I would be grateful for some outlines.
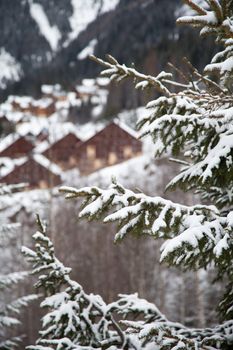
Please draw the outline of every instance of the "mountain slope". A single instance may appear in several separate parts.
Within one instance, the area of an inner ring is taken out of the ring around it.
[[[66,0],[12,0],[9,5],[5,2],[0,3],[0,22],[2,27],[0,41],[0,45],[12,58],[18,68],[17,73],[12,75],[7,83],[0,87],[0,96],[4,99],[9,93],[20,94],[39,94],[41,83],[60,83],[69,89],[84,77],[93,77],[97,75],[100,68],[94,63],[87,59],[87,54],[93,52],[99,56],[109,53],[115,56],[118,60],[127,64],[135,63],[138,68],[148,73],[154,74],[163,69],[168,61],[179,62],[184,55],[188,55],[197,66],[201,67],[209,60],[212,49],[211,41],[206,43],[197,48],[195,36],[192,32],[183,27],[176,27],[175,19],[182,5],[181,0]],[[124,88],[119,90],[116,105],[125,108],[137,106],[142,103],[141,98],[134,95],[130,96],[126,102]],[[117,106],[111,105],[109,113],[115,110]]]

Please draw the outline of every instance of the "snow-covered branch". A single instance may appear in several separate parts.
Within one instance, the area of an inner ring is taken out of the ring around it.
[[[218,258],[228,246],[226,239],[226,228],[229,224],[226,218],[220,217],[216,208],[211,206],[198,205],[190,206],[181,205],[159,197],[152,197],[126,189],[118,183],[113,182],[109,189],[103,190],[96,187],[87,187],[79,189],[63,187],[59,190],[66,193],[66,198],[85,198],[79,216],[81,218],[85,217],[92,220],[102,217],[105,223],[114,221],[118,222],[118,229],[115,239],[117,241],[123,239],[127,234],[132,233],[139,235],[147,234],[154,237],[167,239],[161,248],[161,260],[166,260],[172,264],[185,266],[191,264],[197,267],[208,265],[213,254]]]
[[[28,348],[32,350],[59,350],[64,348],[68,350],[80,349],[87,350],[101,349],[128,350],[139,350],[157,347],[162,350],[166,350],[168,344],[174,349],[196,350],[195,349],[207,350],[210,345],[214,350],[228,342],[229,321],[213,329],[190,329],[179,323],[169,321],[154,304],[138,297],[137,293],[129,295],[122,294],[117,301],[107,304],[103,300],[99,295],[88,294],[83,290],[82,286],[70,278],[70,269],[66,268],[55,256],[53,245],[40,221],[39,231],[32,236],[35,242],[35,251],[23,247],[23,252],[34,268],[32,273],[38,276],[36,287],[42,287],[47,295],[40,305],[48,310],[42,321],[42,330],[36,344]],[[53,283],[56,287],[50,288]]]
[[[136,89],[140,89],[144,90],[144,89],[153,87],[157,89],[161,93],[169,97],[171,93],[165,85],[164,82],[172,78],[172,73],[167,73],[163,71],[159,73],[156,77],[150,75],[146,75],[138,72],[135,68],[130,68],[123,64],[122,65],[114,58],[110,55],[107,55],[107,61],[100,59],[91,54],[90,58],[106,68],[106,69],[101,72],[101,75],[106,76],[110,78],[110,80],[115,80],[119,82],[124,79],[130,77],[134,79],[136,83]]]

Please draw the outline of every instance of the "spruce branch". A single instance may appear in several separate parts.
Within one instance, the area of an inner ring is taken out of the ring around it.
[[[200,15],[206,15],[206,10],[202,7],[195,3],[195,1],[191,0],[183,0],[184,3]]]
[[[127,67],[124,64],[122,65],[113,57],[110,55],[106,55],[106,61],[99,58],[93,55],[90,55],[89,58],[108,69],[106,69],[101,72],[101,74],[110,78],[110,80],[115,80],[118,82],[126,78],[132,77],[135,81],[136,87],[138,89],[152,88],[153,87],[161,93],[167,96],[171,94],[167,87],[163,84],[166,79],[168,80],[172,77],[171,73],[161,72],[155,77],[148,75],[143,74],[138,72],[136,69]]]
[[[184,206],[159,197],[151,197],[125,189],[118,183],[113,183],[107,191],[96,187],[89,187],[78,189],[63,187],[59,190],[65,193],[67,198],[80,197],[84,199],[79,217],[91,220],[95,220],[101,217],[104,223],[113,222],[118,222],[118,230],[115,236],[115,241],[122,240],[127,234],[132,233],[136,235],[141,235],[146,234],[158,238],[163,238],[167,240],[161,247],[161,260],[165,260],[171,264],[187,266],[191,265],[195,267],[207,267],[215,252],[219,243],[224,236],[226,223],[224,218],[221,220],[217,210],[211,206]],[[221,262],[216,257],[216,265]]]

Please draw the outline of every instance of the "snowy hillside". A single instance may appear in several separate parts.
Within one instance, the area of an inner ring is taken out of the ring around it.
[[[20,64],[16,62],[15,58],[10,54],[6,52],[4,48],[1,48],[0,53],[0,89],[4,89],[6,88],[8,83],[12,81],[17,81],[19,80],[22,73]]]
[[[178,61],[180,56],[186,55],[189,51],[187,43],[192,41],[191,39],[184,44],[183,39],[175,44],[177,39],[181,34],[190,38],[190,34],[181,27],[175,29],[175,16],[181,5],[181,0],[150,1],[146,0],[104,0],[69,0],[65,1],[59,0],[35,0],[25,1],[21,0],[13,2],[10,7],[5,1],[1,3],[0,20],[2,27],[0,41],[0,65],[9,62],[5,75],[0,75],[0,98],[5,99],[8,94],[28,94],[39,95],[41,84],[46,83],[54,84],[58,83],[71,86],[77,83],[83,77],[97,77],[99,67],[88,60],[88,55],[94,53],[103,57],[106,53],[110,53],[126,63],[131,63],[131,58],[134,57],[134,63],[144,67],[144,71],[154,72],[160,69],[158,62],[163,66],[167,63],[166,57],[176,54]],[[121,96],[117,97],[117,103],[121,102],[122,107],[131,108],[136,99],[129,95],[128,107]],[[176,45],[176,50],[166,51],[170,40]],[[195,45],[192,45],[193,56],[197,58]],[[209,47],[205,53],[206,57],[209,58]],[[197,60],[196,65],[202,66],[201,62]],[[110,104],[110,109],[116,108]],[[159,16],[160,11],[165,15]],[[9,33],[16,33],[16,35],[9,35]],[[135,107],[142,103],[139,101]]]
[[[70,21],[71,31],[68,36],[68,40],[64,44],[65,46],[69,44],[71,40],[77,39],[78,35],[87,28],[87,26],[91,23],[100,15],[106,12],[113,11],[118,4],[120,0],[104,0],[100,2],[91,0],[70,0],[73,7],[73,13],[69,20]]]
[[[10,7],[5,3],[1,3],[1,16],[2,28],[0,42],[0,67],[2,68],[0,78],[0,89],[6,89],[10,83],[18,80],[29,73],[31,69],[38,68],[49,63],[59,50],[63,47],[67,47],[72,40],[77,40],[80,33],[87,29],[88,25],[96,20],[97,17],[107,12],[114,10],[120,0],[111,1],[107,0],[101,2],[90,0],[69,0],[65,2],[59,0],[57,1],[51,0],[48,2],[41,0],[30,0],[27,2],[20,0],[16,3],[12,3]],[[8,31],[10,27],[10,32],[14,32],[16,26],[21,28],[16,30],[20,45],[15,40],[15,36],[8,37]],[[14,13],[18,12],[18,16],[14,20]],[[28,32],[25,36],[25,30]]]

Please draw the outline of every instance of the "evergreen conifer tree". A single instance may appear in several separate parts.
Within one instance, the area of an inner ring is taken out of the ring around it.
[[[2,270],[0,273],[0,350],[11,350],[18,346],[22,339],[22,335],[13,336],[12,327],[18,326],[21,322],[20,321],[20,314],[22,307],[26,307],[30,301],[34,300],[38,297],[35,295],[29,295],[23,296],[13,300],[9,303],[5,300],[10,299],[6,297],[9,293],[9,292],[14,294],[14,287],[28,276],[28,272],[25,271],[9,273],[2,273]],[[9,244],[10,238],[15,236],[19,228],[18,224],[1,223],[0,232],[0,248],[5,249],[10,249]],[[21,190],[23,185],[0,185],[0,195],[8,195],[13,192]]]
[[[154,141],[156,155],[180,156],[181,172],[167,185],[168,190],[178,187],[184,190],[196,190],[202,197],[202,204],[188,206],[158,197],[151,197],[125,188],[114,180],[108,189],[101,189],[97,187],[74,188],[62,187],[61,191],[66,193],[66,199],[84,198],[80,217],[107,222],[118,222],[118,228],[115,240],[120,241],[129,234],[148,235],[154,238],[163,238],[164,242],[161,248],[161,261],[190,270],[215,266],[219,278],[225,278],[228,282],[222,299],[219,304],[220,324],[213,328],[198,329],[188,328],[178,323],[171,322],[154,306],[134,296],[121,296],[119,301],[107,306],[100,298],[87,296],[80,286],[69,280],[67,270],[55,259],[51,241],[46,237],[44,229],[34,237],[36,241],[36,252],[23,250],[35,264],[34,272],[42,273],[39,278],[39,286],[43,282],[50,295],[42,305],[50,307],[51,311],[44,319],[42,335],[37,345],[31,348],[40,350],[61,349],[147,349],[176,350],[181,349],[198,350],[231,349],[233,345],[233,192],[233,103],[232,95],[233,87],[233,0],[207,0],[203,2],[192,0],[185,0],[186,5],[192,9],[193,14],[178,19],[178,23],[199,27],[202,35],[213,34],[222,48],[213,58],[211,63],[205,67],[204,74],[199,73],[187,60],[189,74],[180,73],[182,80],[174,81],[171,73],[162,72],[155,77],[142,74],[119,63],[115,58],[108,56],[106,61],[91,57],[106,68],[102,74],[116,81],[132,77],[136,84],[136,88],[155,88],[162,96],[146,105],[150,112],[147,117],[143,117],[138,124],[142,136],[149,135]],[[65,281],[66,288],[56,291],[50,289],[58,285],[59,289]],[[122,315],[122,320],[116,322],[113,317],[114,313]],[[142,317],[133,320],[132,313]]]

